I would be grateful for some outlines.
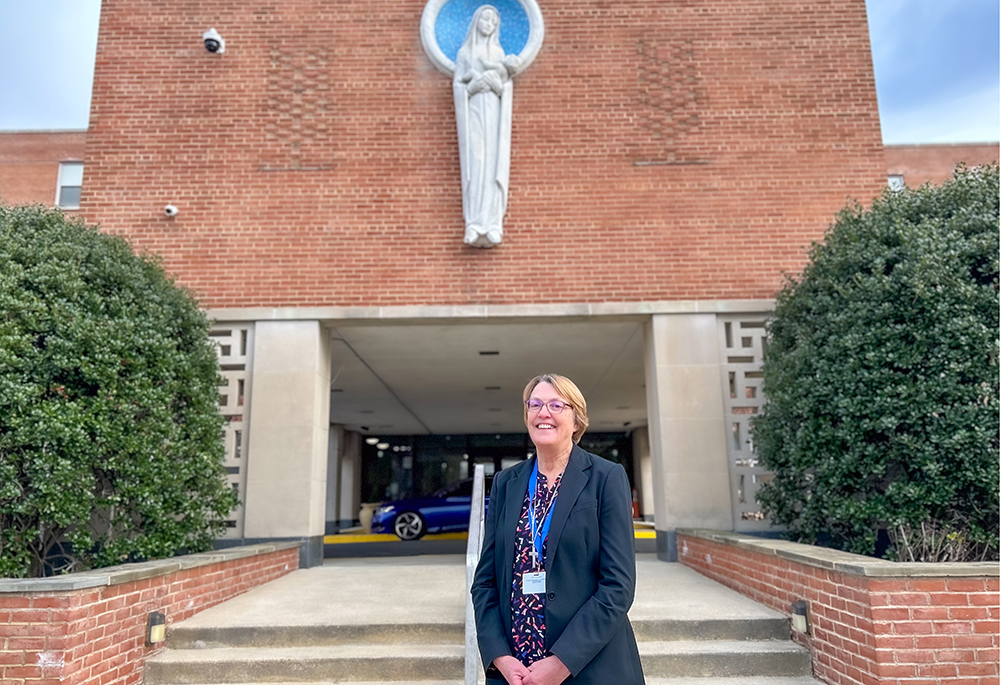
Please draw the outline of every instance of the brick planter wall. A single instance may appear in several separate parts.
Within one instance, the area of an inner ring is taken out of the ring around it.
[[[88,683],[103,685],[135,685],[142,682],[142,669],[146,659],[163,649],[145,645],[146,616],[155,610],[165,613],[168,626],[299,568],[299,543],[282,543],[234,548],[218,552],[191,555],[160,561],[127,565],[43,579],[0,579],[0,683],[7,685],[74,685]]]
[[[998,634],[1000,627],[1000,567],[995,563],[939,564],[895,563],[812,546],[729,533],[687,530],[678,532],[678,558],[681,563],[772,608],[790,615],[791,602],[803,598],[809,607],[810,635],[796,634],[796,639],[812,651],[815,676],[835,685],[996,685],[1000,680],[1000,658]]]

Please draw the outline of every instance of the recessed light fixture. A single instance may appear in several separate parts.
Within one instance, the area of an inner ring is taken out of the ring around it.
[[[500,354],[499,351],[479,351],[479,355],[484,356],[496,356]]]
[[[501,386],[487,386],[486,385],[485,390],[490,391],[496,391],[501,390]]]

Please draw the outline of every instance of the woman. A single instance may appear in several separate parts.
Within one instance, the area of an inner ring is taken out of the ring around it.
[[[636,642],[626,614],[634,597],[635,564],[630,487],[623,467],[586,452],[577,445],[588,425],[586,402],[575,384],[563,376],[547,374],[533,378],[524,391],[524,420],[536,449],[536,457],[496,474],[491,492],[482,553],[471,590],[475,607],[479,645],[489,684],[551,685],[568,680],[573,683],[628,685],[644,684]]]
[[[502,222],[506,207],[509,176],[512,105],[512,85],[510,78],[521,62],[516,55],[506,55],[499,41],[500,14],[492,5],[483,5],[476,10],[463,44],[457,53],[453,84],[459,145],[463,195],[463,211],[466,227],[464,243],[480,247],[492,247],[502,241]]]

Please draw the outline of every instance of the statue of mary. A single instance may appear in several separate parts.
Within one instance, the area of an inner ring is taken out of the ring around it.
[[[469,245],[488,248],[501,243],[503,230],[502,223],[506,208],[510,161],[512,106],[512,77],[522,62],[517,55],[506,55],[499,41],[499,11],[491,5],[483,5],[476,10],[464,41],[457,54],[453,83],[459,146],[465,228],[464,242]]]

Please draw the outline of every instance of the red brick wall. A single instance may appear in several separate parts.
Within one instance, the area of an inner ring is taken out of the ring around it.
[[[489,252],[464,246],[451,81],[433,68],[420,46],[419,23],[425,0],[329,3],[325,0],[103,1],[82,206],[86,217],[165,257],[166,266],[202,295],[205,306],[475,304],[771,297],[784,271],[800,268],[808,242],[818,238],[850,197],[866,203],[886,185],[864,1],[798,2],[687,0],[554,0],[543,3],[545,42],[535,63],[515,80],[510,197],[503,245]],[[225,55],[211,55],[202,48],[201,33],[214,25],[227,41]],[[167,202],[181,209],[174,220],[162,216]]]
[[[60,161],[84,161],[86,131],[47,131],[43,132],[0,132],[0,201],[10,205],[38,203],[48,206],[54,206]]]
[[[142,668],[145,660],[163,649],[144,645],[147,613],[158,611],[165,613],[168,625],[185,619],[202,610],[236,596],[298,568],[299,550],[293,548],[255,556],[250,556],[115,585],[76,591],[8,593],[0,594],[0,681],[5,685],[83,685],[136,685],[142,682]]]
[[[958,163],[964,163],[968,166],[997,163],[1000,158],[1000,145],[994,143],[977,145],[894,145],[885,147],[885,153],[888,175],[903,175],[905,184],[914,189],[927,182],[939,184],[951,178]]]
[[[808,603],[811,636],[795,635],[812,651],[815,674],[825,682],[840,685],[996,685],[1000,680],[1000,580],[996,577],[869,577],[841,572],[696,537],[678,535],[679,561],[703,574],[787,615],[794,600],[803,599]]]

